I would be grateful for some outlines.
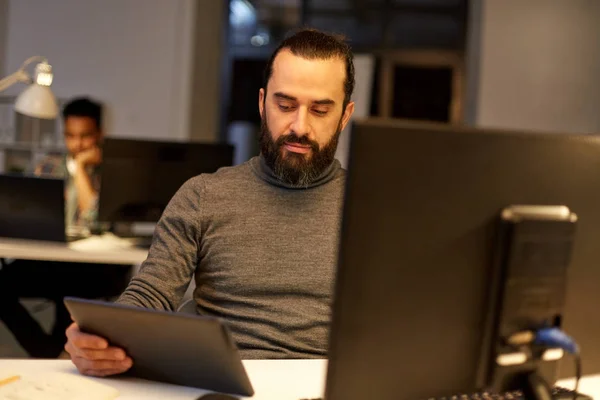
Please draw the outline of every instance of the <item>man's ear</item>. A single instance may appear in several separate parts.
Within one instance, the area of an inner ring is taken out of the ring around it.
[[[265,91],[262,87],[259,91],[259,110],[261,118],[263,117],[264,113],[265,94]]]
[[[355,103],[351,100],[346,106],[346,107],[343,114],[341,124],[341,130],[344,130],[346,126],[354,112],[355,107]]]

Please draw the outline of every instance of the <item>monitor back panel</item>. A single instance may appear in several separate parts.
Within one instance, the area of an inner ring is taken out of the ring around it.
[[[373,121],[355,124],[353,131],[331,339],[327,400],[427,398],[444,394],[467,392],[474,389],[483,335],[495,223],[500,209],[512,204],[568,205],[579,217],[568,286],[565,327],[582,345],[584,373],[600,373],[600,348],[596,345],[600,332],[600,318],[597,313],[600,294],[600,137],[455,130],[385,121]],[[561,365],[561,376],[572,375],[571,359]]]

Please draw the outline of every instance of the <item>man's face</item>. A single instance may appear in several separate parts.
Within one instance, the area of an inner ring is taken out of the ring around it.
[[[282,180],[295,185],[303,186],[309,183],[322,173],[333,161],[339,135],[346,125],[354,109],[354,103],[350,102],[344,109],[343,105],[344,97],[345,65],[343,58],[335,58],[324,60],[310,60],[293,55],[289,50],[285,49],[278,53],[273,64],[273,72],[266,89],[261,89],[259,96],[259,108],[261,115],[261,150],[268,164]]]
[[[65,129],[64,133],[65,137],[65,144],[70,155],[75,158],[80,153],[91,149],[98,145],[102,135],[93,119],[89,117],[70,116],[65,119]]]

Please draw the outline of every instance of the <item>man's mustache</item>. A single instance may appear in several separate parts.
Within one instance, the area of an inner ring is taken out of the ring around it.
[[[277,142],[278,148],[284,144],[297,144],[305,146],[309,146],[315,151],[319,151],[319,146],[316,142],[311,140],[305,136],[299,136],[294,133],[289,134],[285,135],[278,138]]]

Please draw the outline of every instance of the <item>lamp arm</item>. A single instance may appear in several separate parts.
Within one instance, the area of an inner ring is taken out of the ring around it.
[[[31,81],[30,77],[24,70],[20,69],[12,74],[0,80],[0,93],[16,83],[21,82],[27,83]]]
[[[25,60],[19,69],[20,71],[24,71],[27,66],[32,63],[36,61],[48,63],[46,57],[42,56],[33,56]]]
[[[14,84],[19,82],[26,83],[31,83],[32,79],[29,74],[25,70],[28,65],[36,61],[48,63],[46,57],[40,56],[34,56],[25,60],[19,69],[14,73],[0,80],[0,92],[4,91]]]

